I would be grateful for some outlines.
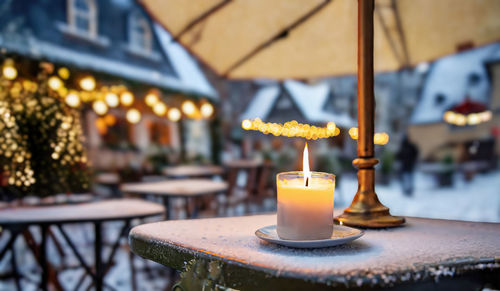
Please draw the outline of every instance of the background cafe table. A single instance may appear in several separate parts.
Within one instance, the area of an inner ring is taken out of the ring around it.
[[[129,240],[133,252],[143,257],[177,269],[184,269],[186,261],[191,270],[196,269],[199,275],[210,266],[210,280],[193,280],[194,273],[185,273],[193,284],[213,283],[244,290],[302,290],[355,287],[366,288],[396,287],[400,289],[411,289],[420,286],[424,291],[439,288],[446,290],[477,289],[483,282],[489,282],[498,288],[500,281],[500,224],[465,222],[416,218],[408,218],[405,227],[382,230],[367,230],[364,236],[353,242],[342,246],[310,250],[287,248],[260,241],[254,234],[257,228],[276,223],[276,215],[259,215],[254,216],[159,222],[137,226],[130,231]]]
[[[207,177],[221,175],[224,173],[224,168],[219,166],[213,165],[179,165],[181,166],[167,167],[163,169],[163,174],[170,178],[182,178],[203,177]]]
[[[161,215],[163,214],[163,205],[136,199],[121,199],[66,205],[18,207],[0,209],[0,226],[10,232],[10,238],[0,251],[0,262],[8,251],[12,250],[16,238],[31,226],[39,226],[42,233],[38,260],[42,270],[40,286],[41,290],[48,290],[48,278],[49,272],[47,256],[47,239],[50,226],[55,225],[85,271],[85,275],[90,275],[96,290],[102,290],[104,283],[104,276],[111,266],[113,258],[120,243],[120,239],[127,236],[127,230],[129,229],[131,220]],[[94,249],[94,258],[95,266],[93,271],[77,248],[71,237],[64,229],[62,225],[75,223],[93,223],[95,232]],[[110,221],[118,221],[120,220],[125,222],[116,241],[113,245],[107,260],[103,263],[102,252],[102,223]],[[18,281],[17,270],[15,270],[16,286],[20,286]],[[16,268],[14,259],[14,270]]]
[[[208,179],[178,179],[174,180],[170,180],[154,182],[128,183],[121,186],[122,191],[126,193],[145,195],[153,195],[160,196],[163,200],[167,213],[167,219],[172,219],[172,203],[169,202],[170,198],[182,198],[186,199],[186,203],[189,198],[200,197],[200,196],[218,194],[227,191],[228,186],[226,182],[219,181],[215,181]],[[193,216],[197,214],[196,204],[193,212]]]

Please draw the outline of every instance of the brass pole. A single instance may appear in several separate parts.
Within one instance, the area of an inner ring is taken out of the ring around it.
[[[336,222],[346,225],[368,228],[375,228],[399,226],[404,222],[404,218],[391,216],[388,208],[381,204],[375,192],[375,171],[374,166],[379,162],[374,156],[374,107],[375,109],[374,90],[373,51],[374,36],[373,27],[374,0],[358,0],[358,81],[357,85],[358,97],[358,133],[357,152],[358,158],[353,161],[353,165],[358,168],[358,190],[350,206],[344,210],[343,214],[335,218]]]

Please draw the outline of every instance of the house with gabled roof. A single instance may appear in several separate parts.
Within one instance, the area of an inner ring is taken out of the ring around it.
[[[162,92],[163,100],[167,105],[177,106],[187,98],[195,100],[203,99],[209,102],[218,102],[218,94],[207,80],[198,65],[179,44],[175,43],[164,29],[155,23],[135,0],[54,0],[48,1],[26,0],[21,1],[6,0],[0,2],[0,59],[29,60],[34,63],[41,62],[51,62],[56,68],[64,66],[70,69],[72,76],[92,74],[98,83],[109,85],[126,85],[139,101],[152,89]],[[88,146],[94,151],[113,143],[113,148],[129,142],[134,148],[147,149],[152,143],[177,148],[181,145],[178,124],[163,117],[157,116],[150,110],[142,110],[144,106],[136,104],[143,112],[141,121],[137,124],[118,122],[123,128],[108,127],[108,133],[99,132],[94,125],[99,117],[91,110],[86,110],[84,119],[88,137]],[[188,121],[203,129],[194,132],[208,133],[202,139],[209,139],[207,122]],[[119,121],[125,121],[125,112],[118,108],[114,108],[109,111]],[[114,137],[106,136],[113,131],[117,133]],[[104,165],[111,162],[96,160]],[[125,138],[116,140],[115,136],[125,136]],[[189,133],[184,138],[189,138]]]
[[[296,120],[301,123],[307,123],[322,126],[331,121],[335,122],[340,127],[347,128],[355,126],[355,121],[345,112],[340,113],[328,105],[331,96],[330,87],[325,83],[321,83],[314,85],[309,85],[299,82],[290,80],[279,84],[274,84],[262,87],[256,94],[246,109],[240,117],[241,120],[246,119],[260,118],[268,122],[273,122],[282,123],[292,120]]]
[[[412,115],[409,130],[410,138],[416,143],[420,150],[420,157],[426,160],[440,160],[445,155],[452,155],[455,161],[474,159],[475,153],[488,153],[490,157],[495,152],[497,156],[500,155],[500,142],[495,135],[495,130],[499,130],[499,111],[500,98],[498,92],[499,83],[498,60],[500,60],[500,44],[497,43],[443,58],[437,61],[432,65],[427,79],[423,87],[420,99]],[[444,122],[443,116],[446,111],[465,100],[466,97],[484,105],[492,111],[494,117],[489,121],[473,126],[454,126]]]

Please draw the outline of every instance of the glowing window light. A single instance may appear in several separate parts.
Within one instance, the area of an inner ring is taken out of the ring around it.
[[[116,118],[115,116],[111,114],[106,114],[108,115],[104,116],[104,120],[106,124],[106,125],[111,126],[115,124],[116,122]]]
[[[105,120],[103,118],[99,118],[95,120],[95,125],[99,133],[99,134],[103,135],[107,133],[107,126]]]
[[[83,78],[82,78],[79,83],[80,86],[83,90],[90,91],[94,90],[96,86],[96,82],[94,78],[92,76],[88,76]]]
[[[138,109],[132,108],[127,111],[126,116],[127,121],[133,124],[134,124],[138,123],[141,119],[141,114]]]
[[[171,108],[168,112],[168,117],[170,121],[175,122],[179,121],[181,117],[181,113],[179,109],[175,108]]]
[[[195,104],[191,101],[189,100],[187,100],[183,102],[181,108],[183,113],[187,115],[188,116],[190,116],[194,114],[196,110]]]
[[[66,97],[65,100],[66,104],[71,107],[75,108],[79,106],[81,102],[80,99],[80,98],[77,94],[73,93],[69,93]]]
[[[63,86],[63,83],[61,79],[56,76],[51,76],[48,80],[48,85],[52,90],[57,91]]]
[[[145,102],[148,106],[152,107],[153,106],[160,101],[157,95],[153,93],[148,93],[145,98]]]
[[[104,101],[98,100],[94,102],[92,106],[93,110],[99,115],[103,115],[107,113],[108,111],[108,107]]]
[[[200,108],[201,114],[204,118],[208,118],[208,117],[212,116],[213,112],[214,112],[214,108],[213,108],[212,104],[208,103],[203,103]]]
[[[120,101],[122,105],[126,106],[130,106],[134,101],[134,97],[132,93],[128,91],[124,91],[126,92],[121,93],[120,97]]]
[[[105,100],[108,106],[112,108],[117,107],[119,104],[119,100],[118,96],[115,93],[111,92],[107,92],[105,96]]]
[[[164,103],[160,102],[157,102],[153,107],[153,112],[159,116],[160,116],[164,115],[167,111],[167,107]]]

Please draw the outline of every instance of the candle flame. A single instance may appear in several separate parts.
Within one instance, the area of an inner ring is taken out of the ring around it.
[[[309,158],[307,142],[305,144],[303,155],[303,169],[304,181],[304,185],[307,186],[310,184],[311,178],[311,174],[309,166]]]

